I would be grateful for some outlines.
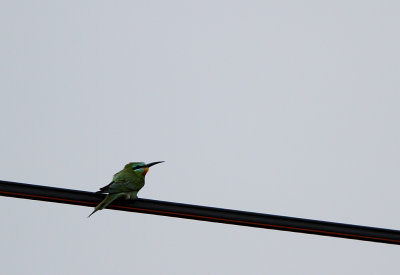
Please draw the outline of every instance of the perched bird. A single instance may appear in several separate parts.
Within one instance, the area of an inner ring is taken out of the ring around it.
[[[124,169],[114,175],[111,183],[101,188],[95,193],[108,193],[105,199],[97,205],[92,213],[88,217],[92,215],[97,211],[105,208],[115,200],[121,197],[125,197],[125,199],[130,199],[134,200],[137,199],[137,194],[141,188],[145,185],[145,176],[151,166],[164,162],[162,161],[147,163],[141,162],[131,162],[125,165]]]

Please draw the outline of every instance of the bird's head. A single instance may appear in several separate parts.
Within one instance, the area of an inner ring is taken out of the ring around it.
[[[128,163],[125,167],[125,168],[129,168],[136,172],[138,172],[145,176],[151,166],[164,162],[165,161],[156,161],[158,162],[154,162],[146,164],[147,163],[141,162],[134,162]]]

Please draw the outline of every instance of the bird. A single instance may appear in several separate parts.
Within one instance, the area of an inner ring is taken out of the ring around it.
[[[88,218],[96,212],[105,208],[115,200],[119,198],[123,197],[128,200],[136,200],[138,192],[145,184],[145,176],[151,166],[164,162],[165,161],[159,161],[153,162],[147,164],[143,162],[131,162],[125,165],[123,169],[115,174],[111,182],[107,185],[101,188],[95,193],[108,193],[104,200],[99,203],[95,208],[93,212],[88,216]]]

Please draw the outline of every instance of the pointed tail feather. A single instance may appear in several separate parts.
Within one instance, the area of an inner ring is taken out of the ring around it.
[[[123,193],[119,193],[115,194],[108,194],[105,199],[98,204],[95,208],[93,212],[88,216],[88,218],[92,215],[99,210],[101,210],[105,208],[115,200],[120,197],[124,195]]]

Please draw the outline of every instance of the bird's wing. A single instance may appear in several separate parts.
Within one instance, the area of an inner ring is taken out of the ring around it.
[[[116,193],[127,192],[137,191],[141,189],[143,187],[144,183],[144,178],[139,176],[135,173],[131,173],[124,170],[122,170],[114,175],[113,179],[111,183],[101,188],[98,192],[99,193],[108,193],[112,194]]]
[[[105,186],[101,188],[100,189],[100,190],[95,193],[107,193],[109,189],[109,188],[114,182],[113,180],[112,182]]]
[[[113,175],[113,179],[109,184],[103,187],[98,191],[95,193],[109,193],[110,187],[115,183],[121,181],[126,181],[125,177],[124,176],[125,173],[122,172],[125,170],[122,170]]]
[[[117,193],[126,192],[138,191],[138,188],[137,188],[135,183],[131,181],[126,181],[120,180],[122,181],[115,181],[110,184],[107,189],[107,191],[109,194],[113,194]]]
[[[113,181],[109,184],[103,187],[98,191],[95,193],[108,193],[112,194],[115,193],[128,192],[137,191],[138,189],[135,183],[130,182],[122,180],[118,180],[120,181]]]

